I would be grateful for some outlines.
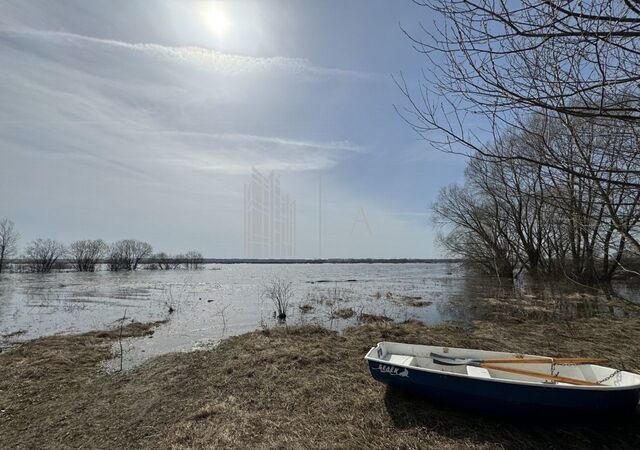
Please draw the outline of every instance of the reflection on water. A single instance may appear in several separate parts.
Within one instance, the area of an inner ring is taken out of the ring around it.
[[[500,314],[516,320],[530,318],[558,320],[604,314],[617,316],[636,313],[634,307],[627,307],[613,295],[592,290],[577,290],[575,285],[555,283],[509,282],[467,274],[457,263],[432,264],[318,264],[292,265],[256,264],[210,265],[199,271],[140,271],[133,273],[91,273],[7,274],[0,277],[0,348],[8,343],[58,333],[78,332],[115,326],[122,317],[143,322],[171,318],[151,336],[126,341],[125,365],[130,365],[161,353],[195,349],[214,343],[227,336],[251,331],[262,325],[273,325],[273,305],[260,295],[266,282],[276,276],[294,282],[295,297],[287,323],[316,323],[338,330],[356,323],[363,314],[383,316],[399,321],[414,319],[433,325],[448,321],[467,323],[475,319],[488,319]],[[638,291],[625,283],[614,287],[631,301],[638,302]]]
[[[480,276],[466,275],[465,280],[464,297],[457,296],[440,305],[455,322],[467,322],[475,319],[528,320],[551,320],[564,321],[572,319],[587,318],[599,315],[622,317],[640,314],[640,292],[636,281],[616,281],[606,288],[593,288],[573,283],[567,280],[558,280],[544,281],[522,277],[517,280],[500,280]]]

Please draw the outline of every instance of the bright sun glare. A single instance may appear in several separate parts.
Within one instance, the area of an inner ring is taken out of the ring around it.
[[[225,35],[229,29],[231,24],[227,15],[221,5],[217,3],[208,3],[203,6],[201,14],[208,28],[219,37]]]

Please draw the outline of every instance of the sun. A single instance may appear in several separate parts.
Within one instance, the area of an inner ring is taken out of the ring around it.
[[[222,5],[216,2],[208,2],[202,5],[201,15],[207,27],[213,33],[220,37],[224,36],[229,30],[231,26],[231,23]]]

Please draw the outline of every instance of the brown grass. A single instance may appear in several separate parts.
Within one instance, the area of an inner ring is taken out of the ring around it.
[[[217,348],[205,351],[164,355],[124,374],[107,375],[96,369],[101,360],[110,357],[110,347],[118,332],[89,333],[77,336],[56,336],[33,341],[0,355],[0,441],[1,448],[156,448],[187,449],[253,448],[264,449],[287,448],[471,448],[640,448],[640,420],[637,415],[622,423],[598,422],[584,426],[568,424],[535,424],[496,419],[451,410],[392,391],[371,379],[362,356],[378,341],[387,340],[557,355],[606,356],[614,366],[640,370],[640,318],[597,318],[569,322],[477,322],[471,330],[454,326],[426,327],[414,321],[403,324],[377,323],[353,327],[341,335],[319,327],[310,326],[259,331],[227,339]],[[148,333],[150,328],[137,325],[125,328],[125,336]]]
[[[402,300],[407,306],[416,307],[423,307],[431,305],[434,302],[422,300],[414,298],[406,298]]]
[[[314,306],[309,304],[302,304],[298,305],[300,312],[304,314],[308,313],[314,310]]]
[[[393,322],[393,319],[384,315],[369,314],[365,313],[362,313],[357,317],[360,322],[368,324],[383,323]]]
[[[348,319],[356,315],[356,311],[352,308],[342,308],[334,311],[331,315],[332,318],[347,319]]]

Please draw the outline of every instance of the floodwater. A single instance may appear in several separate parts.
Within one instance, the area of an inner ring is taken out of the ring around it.
[[[293,283],[294,296],[286,319],[289,324],[316,323],[338,330],[356,323],[365,315],[381,315],[396,321],[415,319],[431,325],[452,321],[465,324],[475,319],[487,317],[504,306],[526,299],[527,306],[516,311],[524,317],[533,316],[567,318],[600,314],[625,315],[629,312],[608,302],[608,295],[579,292],[573,288],[506,283],[469,274],[457,263],[419,264],[229,264],[205,265],[203,269],[194,271],[161,271],[141,270],[131,273],[113,273],[105,271],[90,273],[65,272],[46,274],[4,274],[0,276],[0,349],[12,343],[60,333],[75,333],[117,326],[122,318],[144,322],[170,319],[150,337],[129,339],[124,344],[124,366],[129,367],[156,355],[176,351],[188,351],[215,344],[224,338],[275,324],[273,303],[261,295],[265,285],[276,277]],[[632,297],[639,290],[624,284],[618,287],[625,296]],[[338,318],[336,312],[351,309],[352,317]],[[634,303],[639,298],[627,298]]]

